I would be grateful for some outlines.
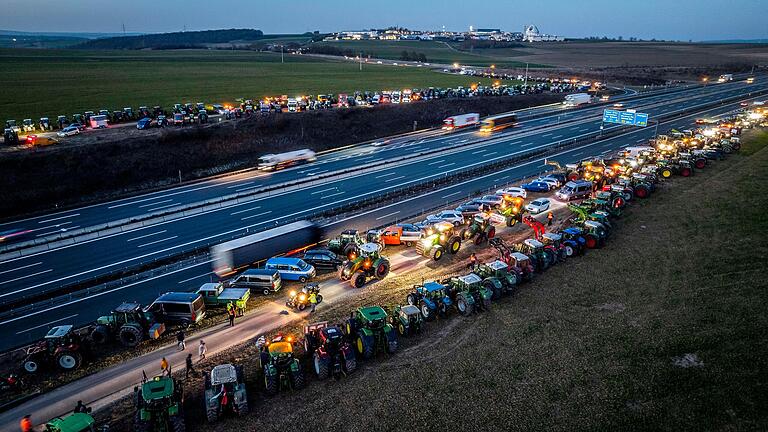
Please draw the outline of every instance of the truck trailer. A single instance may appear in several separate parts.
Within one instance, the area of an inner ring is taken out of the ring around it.
[[[107,128],[108,126],[108,120],[106,115],[92,115],[94,116],[90,116],[89,120],[90,126],[92,129],[103,128]]]
[[[312,150],[306,149],[277,154],[268,154],[259,158],[258,169],[263,170],[275,170],[287,167],[293,165],[312,162],[316,160],[316,154]]]
[[[586,93],[578,93],[565,96],[564,105],[568,107],[572,107],[579,106],[585,104],[591,103],[591,96]]]
[[[477,113],[469,113],[467,114],[457,115],[446,118],[443,123],[444,123],[443,128],[445,130],[451,130],[469,127],[477,126],[479,123],[480,115]]]
[[[217,275],[222,276],[231,274],[242,268],[277,255],[283,254],[312,245],[320,239],[320,230],[313,222],[303,220],[295,222],[282,226],[216,245],[211,248],[212,264],[213,270]]]
[[[484,133],[489,133],[507,128],[508,127],[513,127],[517,121],[517,117],[515,113],[507,113],[486,118],[481,121],[480,131]]]

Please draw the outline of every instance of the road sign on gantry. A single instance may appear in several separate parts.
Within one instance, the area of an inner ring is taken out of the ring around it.
[[[639,113],[632,111],[622,111],[609,109],[605,109],[603,115],[603,122],[608,123],[646,127],[648,123],[649,114],[645,113]]]

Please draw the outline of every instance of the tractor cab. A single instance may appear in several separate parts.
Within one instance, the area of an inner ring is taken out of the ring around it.
[[[210,376],[210,384],[213,386],[224,386],[228,390],[232,391],[234,386],[237,382],[238,378],[235,366],[231,364],[216,365],[211,371]]]
[[[378,329],[383,328],[386,323],[387,313],[382,307],[376,306],[359,308],[356,315],[360,324],[369,329]],[[354,312],[352,316],[355,316]]]
[[[85,432],[106,431],[108,428],[96,428],[94,419],[89,413],[73,413],[64,417],[58,417],[48,421],[45,425],[45,432]]]
[[[555,247],[559,247],[561,243],[562,239],[562,235],[557,233],[546,233],[542,235],[541,242],[545,245],[551,245]]]
[[[396,328],[401,336],[405,336],[422,332],[421,331],[421,326],[424,319],[419,307],[412,305],[405,305],[401,306],[396,306],[394,311],[390,319],[390,324]]]
[[[527,250],[528,250],[533,253],[538,253],[542,251],[543,251],[544,245],[543,243],[535,239],[526,239],[523,243]]]
[[[408,304],[419,307],[424,318],[429,321],[433,319],[439,314],[444,315],[452,304],[452,299],[448,296],[446,286],[437,282],[427,282],[421,285],[415,285],[413,290],[406,298]]]
[[[47,117],[41,117],[39,121],[39,126],[42,131],[44,131],[51,130],[50,119]]]
[[[207,420],[211,423],[215,422],[223,414],[230,413],[234,413],[238,415],[243,415],[248,412],[248,408],[246,388],[242,367],[229,364],[216,365],[211,371],[210,374],[205,376],[205,390],[204,394]]]

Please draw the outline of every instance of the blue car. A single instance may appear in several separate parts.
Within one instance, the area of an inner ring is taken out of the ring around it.
[[[311,279],[316,275],[316,271],[314,267],[303,260],[298,258],[278,257],[274,258],[270,258],[266,263],[264,267],[268,270],[276,270],[280,275],[281,279],[298,281],[304,283]]]
[[[533,181],[533,182],[522,184],[520,187],[529,192],[546,192],[550,190],[550,185],[546,183],[542,182]]]
[[[143,118],[138,121],[137,124],[137,129],[142,130],[147,129],[151,126],[152,119],[147,117],[148,118]]]

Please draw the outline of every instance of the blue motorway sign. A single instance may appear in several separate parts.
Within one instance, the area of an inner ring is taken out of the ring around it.
[[[646,127],[648,124],[648,113],[639,113],[628,111],[622,111],[609,109],[605,109],[603,116],[603,123],[610,123]]]

